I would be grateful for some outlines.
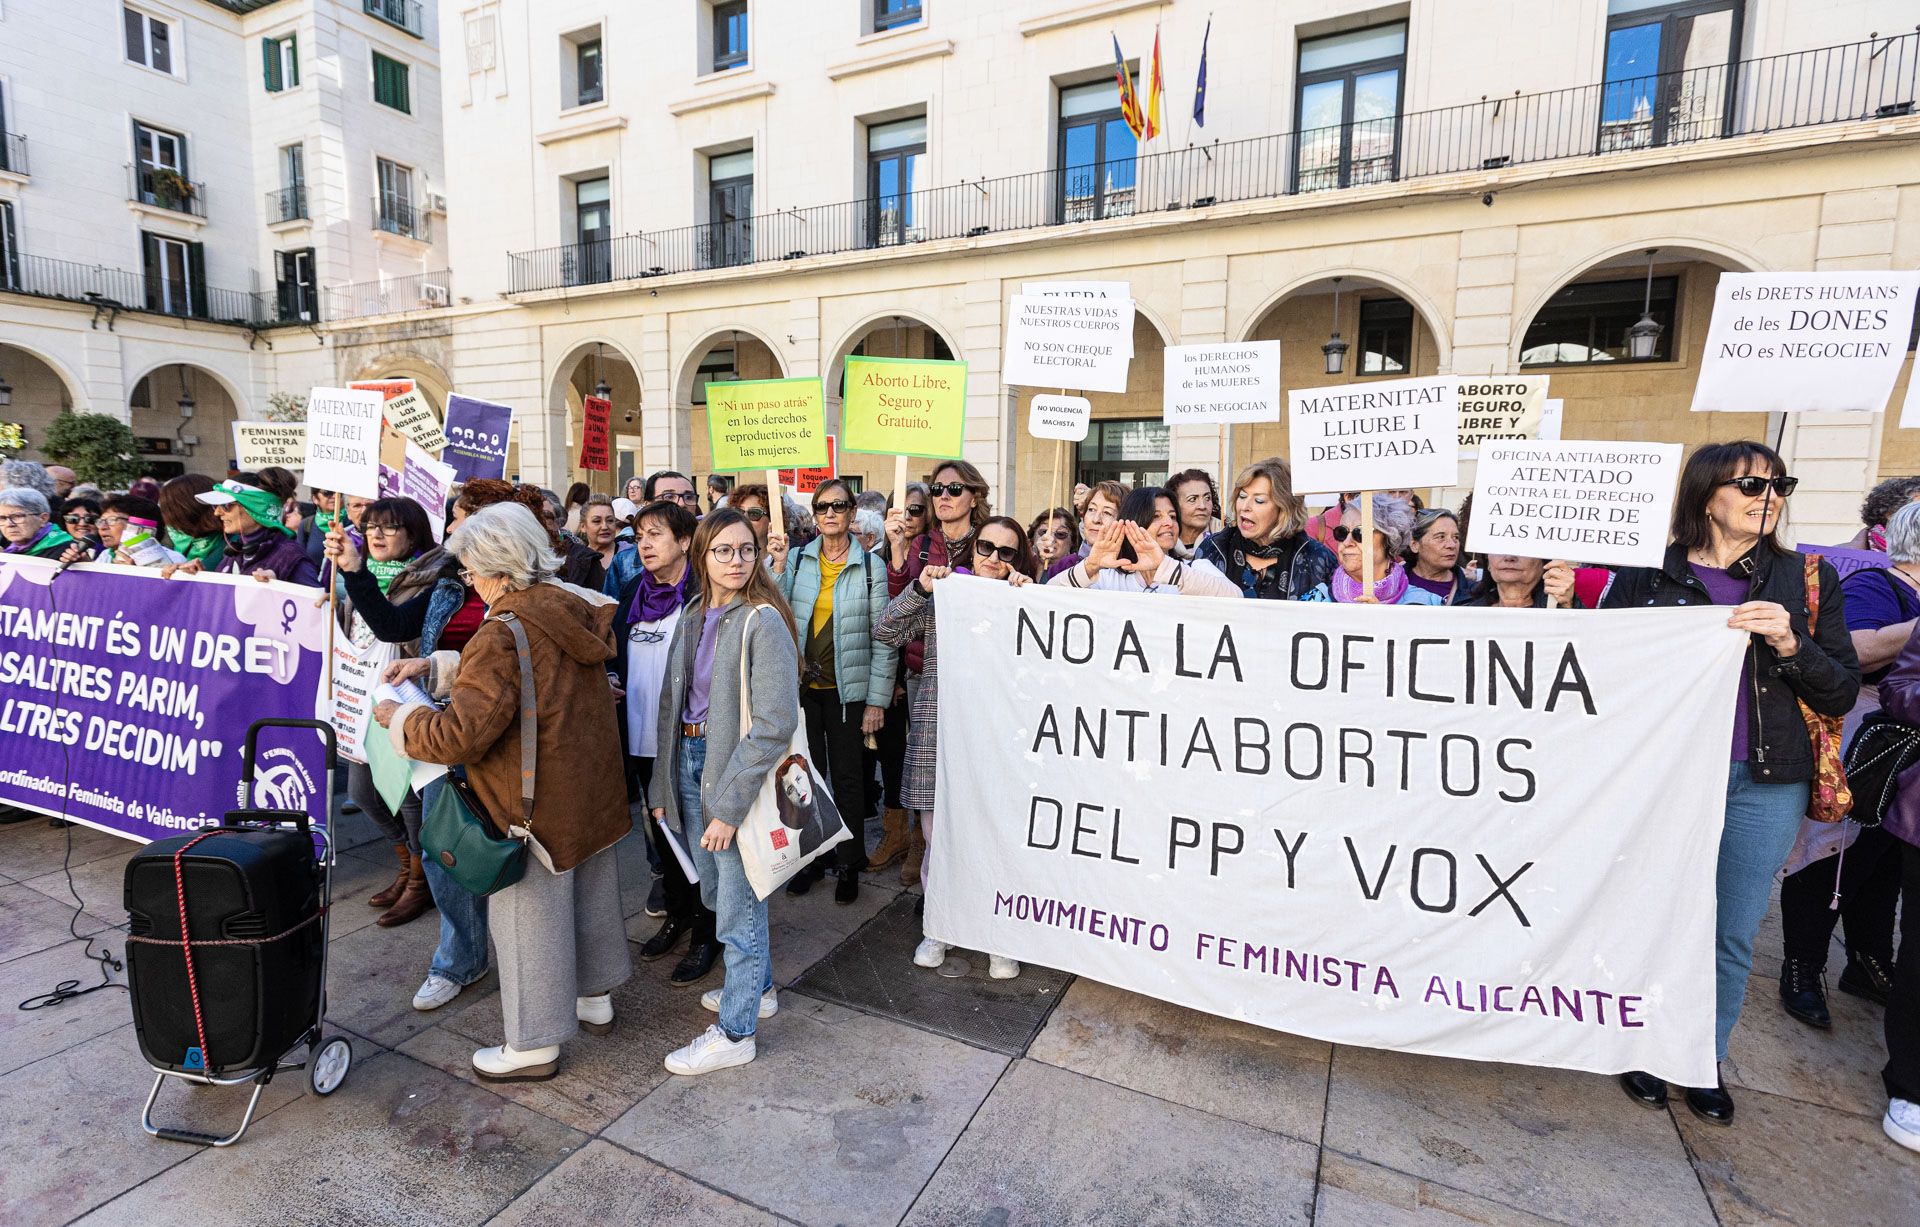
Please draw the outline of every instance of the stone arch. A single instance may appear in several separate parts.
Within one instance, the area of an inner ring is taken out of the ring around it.
[[[676,364],[672,406],[677,409],[690,408],[693,384],[699,363],[718,341],[727,336],[746,336],[756,341],[770,352],[781,378],[792,369],[792,363],[779,344],[768,333],[757,327],[742,325],[730,325],[708,329],[682,353]]]
[[[576,339],[564,349],[547,374],[543,404],[548,422],[556,425],[564,423],[564,434],[552,444],[565,461],[548,465],[554,481],[561,489],[575,481],[585,481],[598,492],[615,493],[620,473],[616,455],[611,454],[606,473],[589,472],[578,467],[577,443],[582,431],[585,397],[593,391],[590,383],[584,386],[577,380],[584,370],[590,377],[596,355],[604,359],[598,377],[606,380],[612,392],[613,409],[609,443],[610,454],[619,451],[614,440],[623,435],[639,436],[646,395],[640,362],[625,346],[608,336],[596,334]]]
[[[248,403],[231,376],[203,362],[172,359],[149,364],[127,382],[124,402],[128,420],[137,438],[165,437],[169,433],[192,453],[175,455],[142,452],[157,474],[168,472],[170,464],[178,463],[185,472],[198,472],[217,479],[227,476],[234,450],[231,423],[250,419]],[[155,374],[184,369],[186,390],[195,402],[192,421],[181,418],[178,402],[181,393],[170,381],[167,386],[155,386]],[[143,408],[134,407],[134,396],[144,382],[147,389],[147,405]]]
[[[1412,306],[1433,340],[1438,353],[1438,368],[1443,371],[1452,369],[1451,320],[1429,296],[1407,281],[1388,271],[1372,267],[1352,265],[1327,268],[1299,276],[1262,301],[1230,330],[1230,335],[1241,341],[1250,340],[1254,331],[1286,300],[1309,288],[1328,283],[1335,277],[1343,278],[1343,293],[1356,289],[1373,288],[1389,290]]]
[[[900,309],[872,313],[847,330],[834,345],[829,362],[823,368],[823,385],[830,400],[836,396],[843,364],[853,348],[878,328],[890,321],[898,320],[925,328],[939,337],[956,359],[963,358],[964,350],[958,339],[959,333],[951,327],[938,321],[929,313],[915,309]]]
[[[1615,243],[1563,266],[1536,288],[1530,301],[1514,314],[1515,330],[1509,341],[1509,361],[1516,370],[1527,330],[1534,319],[1559,291],[1593,271],[1631,256],[1640,256],[1650,249],[1657,249],[1656,262],[1669,264],[1688,261],[1711,263],[1724,271],[1741,272],[1770,271],[1768,265],[1753,253],[1716,240],[1695,238],[1647,237],[1637,241]]]
[[[446,399],[453,389],[453,380],[438,362],[411,348],[397,348],[383,351],[362,362],[348,382],[354,382],[393,378],[412,378],[436,411],[444,417]]]

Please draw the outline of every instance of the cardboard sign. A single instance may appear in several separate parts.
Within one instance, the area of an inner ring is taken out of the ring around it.
[[[1353,383],[1289,392],[1289,436],[1295,491],[1302,493],[1421,488],[1455,485],[1458,474],[1456,384],[1452,375],[1378,382]]]
[[[378,457],[382,396],[374,390],[315,387],[308,396],[304,472],[306,483],[312,488],[371,498],[378,497]]]
[[[713,471],[738,472],[818,466],[827,460],[823,391],[818,377],[709,383],[707,387],[707,416]]]
[[[448,397],[445,432],[449,441],[441,458],[454,468],[456,480],[462,482],[478,478],[503,478],[513,419],[512,407],[454,393]]]
[[[1473,459],[1479,447],[1487,441],[1539,439],[1549,376],[1537,375],[1459,377],[1457,395],[1459,445],[1462,459]]]
[[[237,421],[233,423],[236,469],[253,472],[272,465],[300,471],[305,465],[307,425],[303,422],[279,423],[273,422]]]
[[[378,672],[385,665],[361,660],[345,636],[337,636],[333,645],[332,688],[328,704],[328,720],[333,725],[339,756],[351,762],[362,763],[366,762],[363,741],[368,736],[373,705],[372,692],[378,680]],[[373,734],[386,736],[386,730],[375,728]]]
[[[1038,388],[1051,387],[1104,392],[1125,392],[1131,358],[1134,309],[1132,300],[1045,298],[1016,295],[1011,299],[1003,348],[1002,380],[1013,385]]]
[[[436,459],[417,445],[410,444],[399,476],[398,493],[412,499],[425,509],[435,543],[443,541],[446,508],[455,480],[453,467]]]
[[[1280,341],[1273,340],[1228,344],[1172,346],[1164,350],[1163,419],[1169,425],[1272,423],[1280,419]]]
[[[609,446],[610,400],[595,396],[588,396],[583,399],[583,435],[580,450],[580,467],[586,471],[608,472],[610,459]]]
[[[1683,449],[1682,444],[1585,441],[1554,442],[1495,440],[1481,448],[1467,548],[1470,552],[1547,559],[1559,558],[1609,566],[1659,566],[1664,560]]]
[[[1885,408],[1906,356],[1920,272],[1839,271],[1819,272],[1721,274],[1692,405],[1693,412],[1718,411],[1747,413],[1825,411],[1880,412]]]
[[[378,391],[384,400],[389,400],[415,390],[416,384],[412,379],[396,378],[397,379],[354,381],[347,385],[350,389]]]
[[[1073,442],[1083,442],[1090,432],[1091,404],[1085,397],[1037,394],[1030,399],[1027,427],[1029,435],[1037,439],[1061,440]]]
[[[424,396],[416,389],[388,399],[382,407],[387,424],[426,452],[436,454],[445,448],[447,441],[436,415]]]
[[[837,440],[835,435],[829,433],[826,437],[828,458],[826,465],[810,468],[780,470],[779,479],[782,485],[800,496],[811,496],[825,483],[837,476]]]
[[[960,361],[923,360],[852,356],[846,360],[845,393],[842,411],[842,444],[848,451],[937,459],[957,457],[962,451],[966,405],[967,363]]]
[[[1131,300],[1131,288],[1128,282],[1094,281],[1046,281],[1022,283],[1021,294],[1032,297],[1049,298]],[[1130,326],[1127,331],[1125,349],[1129,359],[1133,353],[1133,333]]]

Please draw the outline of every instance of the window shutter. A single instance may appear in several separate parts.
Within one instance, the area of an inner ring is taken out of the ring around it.
[[[5,278],[4,285],[17,289],[21,286],[18,248],[13,203],[0,203],[0,246],[4,246],[6,265],[0,272]]]
[[[187,243],[188,261],[188,292],[189,314],[203,318],[209,315],[205,270],[205,245],[201,242]]]
[[[291,253],[276,251],[274,255],[277,306],[279,319],[286,320],[294,317],[294,294]]]
[[[395,63],[392,68],[396,86],[397,108],[404,113],[410,114],[409,68],[404,64]]]
[[[163,273],[158,240],[152,233],[142,232],[141,237],[142,256],[147,310],[159,312],[162,306],[162,296],[161,285]]]
[[[300,83],[299,72],[299,59],[297,41],[297,34],[289,34],[285,39],[288,51],[286,66],[287,88],[297,87]]]
[[[279,61],[277,41],[271,38],[263,38],[261,43],[263,60],[263,80],[265,89],[269,92],[279,92],[282,87],[279,69]]]

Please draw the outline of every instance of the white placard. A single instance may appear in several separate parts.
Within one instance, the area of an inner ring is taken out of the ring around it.
[[[924,931],[935,939],[1053,967],[1225,1017],[1336,1043],[1608,1073],[1641,1068],[1681,1085],[1709,1085],[1714,1063],[1714,889],[1736,689],[1747,642],[1713,606],[1582,614],[1557,611],[1371,607],[1310,602],[1211,600],[1113,602],[1110,594],[957,576],[937,581],[943,668],[968,684],[942,692]]]
[[[1473,460],[1479,447],[1490,439],[1539,439],[1548,383],[1548,375],[1536,375],[1460,377],[1457,397],[1459,441],[1462,459]]]
[[[1132,300],[1039,298],[1017,295],[1010,300],[1008,322],[1003,345],[1003,381],[1018,386],[1108,392],[1126,392],[1134,312]]]
[[[384,401],[383,413],[389,425],[429,454],[438,455],[448,444],[437,417],[424,396],[416,389]]]
[[[1484,445],[1479,456],[1467,547],[1468,552],[1567,560],[1610,566],[1659,566],[1664,561],[1683,449],[1678,443],[1498,440]]]
[[[339,492],[366,498],[378,498],[378,473],[383,397],[380,391],[316,387],[308,394],[306,456],[304,467],[305,483],[313,489]]]
[[[1030,297],[1131,300],[1131,283],[1108,281],[1045,281],[1022,283],[1021,293]],[[1130,359],[1133,354],[1133,331],[1130,325],[1126,334],[1125,350]]]
[[[263,468],[275,466],[298,470],[305,466],[307,425],[303,422],[285,422],[235,421],[232,425],[234,439],[236,468],[243,471],[257,471]]]
[[[1543,403],[1542,413],[1538,439],[1542,441],[1556,441],[1562,438],[1564,423],[1564,399],[1548,398]]]
[[[328,718],[334,729],[338,752],[341,757],[356,763],[366,763],[364,740],[368,735],[374,703],[372,693],[385,662],[362,661],[345,635],[336,636],[333,647],[332,686],[328,706]],[[378,730],[378,735],[384,735],[386,730]]]
[[[1355,491],[1441,487],[1457,484],[1459,454],[1454,376],[1440,376],[1380,382],[1351,383],[1289,392],[1289,440],[1295,492]]]
[[[1226,344],[1172,346],[1164,350],[1163,419],[1168,425],[1271,423],[1280,420],[1280,341],[1271,340]]]
[[[1028,432],[1033,438],[1079,442],[1086,438],[1090,430],[1091,404],[1085,397],[1037,394],[1031,398],[1027,426]]]
[[[1906,354],[1920,272],[1839,271],[1778,273],[1721,273],[1692,406],[1692,410],[1752,413],[1824,411],[1879,412],[1885,409]]]

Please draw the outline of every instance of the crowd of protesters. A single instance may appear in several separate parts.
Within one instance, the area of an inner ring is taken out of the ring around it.
[[[966,460],[943,461],[892,499],[833,478],[801,501],[715,476],[704,485],[670,470],[627,481],[620,497],[476,479],[444,508],[316,493],[305,503],[285,470],[142,482],[111,497],[75,483],[71,472],[11,461],[0,474],[0,530],[7,554],[160,566],[163,576],[209,570],[334,589],[339,633],[395,680],[416,680],[443,705],[381,703],[375,717],[405,756],[452,766],[494,814],[525,817],[548,855],[515,887],[477,899],[421,854],[420,823],[434,786],[390,809],[363,768],[349,775],[349,794],[393,846],[395,879],[368,899],[390,927],[438,910],[441,937],[413,1006],[437,1010],[495,967],[501,978],[506,1043],[473,1055],[480,1075],[497,1080],[552,1077],[564,1039],[613,1027],[611,992],[630,972],[613,844],[642,827],[651,873],[646,912],[661,924],[637,949],[647,962],[679,953],[670,982],[701,986],[715,1023],[665,1063],[690,1076],[752,1061],[757,1022],[778,1010],[766,906],[747,883],[733,835],[804,716],[811,753],[853,837],[787,882],[800,896],[832,874],[837,904],[856,902],[862,875],[898,867],[903,886],[923,886],[935,805],[940,580],[955,574],[1107,592],[1362,604],[1592,610],[1713,603],[1751,640],[1737,693],[1716,884],[1716,1044],[1722,1062],[1745,1002],[1756,936],[1778,885],[1786,949],[1777,987],[1783,1009],[1802,1024],[1827,1029],[1826,949],[1841,923],[1847,958],[1836,988],[1886,1008],[1888,1136],[1920,1151],[1920,776],[1898,795],[1884,827],[1807,821],[1816,756],[1806,714],[1847,719],[1847,735],[1875,712],[1920,725],[1920,478],[1885,481],[1867,497],[1846,578],[1819,554],[1795,552],[1777,534],[1796,483],[1771,447],[1735,441],[1695,449],[1678,483],[1669,548],[1660,567],[1603,569],[1568,560],[1466,553],[1467,508],[1424,507],[1412,490],[1345,495],[1311,512],[1277,456],[1245,466],[1228,485],[1196,468],[1144,489],[1104,480],[1024,523],[994,512],[989,482]],[[1735,1102],[1722,1084],[1682,1089],[1689,1110],[1710,1123],[1731,1124]],[[1663,1108],[1670,1090],[1658,1077],[1629,1070],[1618,1080],[1635,1102]],[[538,788],[523,812],[520,737],[533,717]],[[917,967],[941,968],[948,948],[929,934],[909,956]],[[520,641],[529,642],[535,710],[522,713]],[[1019,963],[987,950],[992,978],[1017,978]]]

